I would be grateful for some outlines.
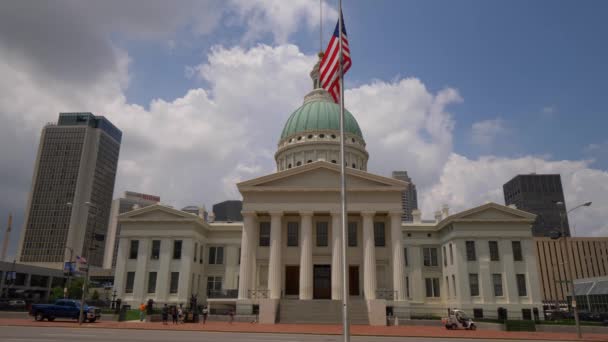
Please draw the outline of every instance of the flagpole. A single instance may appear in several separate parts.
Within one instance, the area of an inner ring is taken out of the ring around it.
[[[343,314],[343,338],[344,342],[350,342],[350,335],[348,311],[348,298],[347,283],[348,279],[347,274],[347,255],[346,251],[347,241],[347,223],[346,200],[345,163],[345,145],[344,122],[344,93],[343,70],[343,44],[342,40],[343,30],[342,5],[342,0],[339,0],[339,63],[340,71],[339,75],[340,89],[340,157],[341,207],[342,243],[341,249],[342,257],[342,280]]]

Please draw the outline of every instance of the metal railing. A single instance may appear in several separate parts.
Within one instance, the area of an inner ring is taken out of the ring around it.
[[[391,300],[395,300],[396,297],[397,299],[397,291],[390,290],[384,289],[379,289],[377,290],[376,291],[376,298],[378,299]]]
[[[267,289],[251,289],[253,290],[249,290],[249,298],[252,299],[265,299],[269,298],[269,290]]]
[[[224,299],[224,298],[228,299],[237,298],[238,296],[238,289],[225,289],[223,290],[208,290],[207,294],[207,298],[214,299]]]

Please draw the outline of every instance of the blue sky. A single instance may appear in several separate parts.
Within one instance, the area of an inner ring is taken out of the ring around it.
[[[598,158],[595,165],[602,168],[608,167],[606,155],[585,153],[585,146],[605,141],[606,111],[604,98],[608,76],[608,44],[603,44],[608,30],[608,23],[605,19],[608,3],[600,1],[370,1],[344,1],[344,10],[355,65],[348,74],[349,84],[356,85],[375,79],[390,80],[397,76],[420,78],[432,92],[447,86],[457,88],[465,101],[450,108],[457,118],[454,140],[456,152],[472,157],[487,153],[506,156],[535,155],[549,155],[554,159]],[[199,63],[214,44],[238,43],[242,28],[222,23],[222,29],[208,37],[197,37],[184,29],[175,36],[176,47],[171,50],[165,42],[123,40],[119,44],[127,49],[132,58],[130,86],[126,93],[130,101],[144,105],[155,98],[172,99],[181,95],[190,88],[204,85],[198,80],[186,77],[185,68]],[[471,125],[478,120],[502,118],[507,129],[500,142],[489,149],[470,143]],[[289,38],[289,42],[295,44],[305,53],[312,54],[318,50],[318,30],[311,31],[303,29]],[[259,39],[242,45],[274,44],[270,33]],[[329,37],[330,25],[325,25],[324,44]]]

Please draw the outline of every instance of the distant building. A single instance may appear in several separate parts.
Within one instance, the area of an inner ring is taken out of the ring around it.
[[[119,198],[112,201],[110,220],[108,227],[107,236],[105,242],[105,251],[103,263],[103,268],[107,269],[115,267],[118,248],[119,235],[121,230],[118,221],[118,215],[142,207],[144,207],[161,202],[159,196],[127,191],[126,191],[123,198]]]
[[[402,206],[403,212],[402,217],[402,221],[407,222],[412,222],[413,218],[412,211],[418,209],[417,194],[416,186],[408,175],[406,171],[392,171],[392,178],[407,182],[408,186],[406,190],[402,192]]]
[[[68,261],[70,257],[85,256],[91,265],[101,266],[103,262],[104,246],[91,250],[89,246],[93,232],[105,235],[108,225],[122,135],[121,131],[103,116],[96,116],[90,113],[60,113],[58,122],[47,124],[42,131],[33,174],[32,185],[26,208],[24,225],[17,253],[18,262],[53,268],[63,268],[63,262]]]
[[[533,235],[537,237],[546,237],[550,236],[551,232],[560,230],[560,213],[563,214],[565,235],[570,235],[567,215],[565,205],[560,207],[555,203],[560,202],[565,203],[560,174],[530,174],[528,175],[518,175],[503,185],[504,196],[506,205],[515,205],[518,209],[526,211],[537,215],[537,219],[533,225]]]
[[[221,202],[213,205],[214,221],[223,222],[242,222],[243,218],[241,213],[242,207],[242,201],[238,200],[229,200],[227,201]]]
[[[51,292],[52,288],[59,287],[64,287],[66,279],[64,272],[55,268],[47,268],[21,264],[14,262],[6,262],[0,261],[0,298],[7,298],[24,299],[34,302],[45,302],[50,299]]]

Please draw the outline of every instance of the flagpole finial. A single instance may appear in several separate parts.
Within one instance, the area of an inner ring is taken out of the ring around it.
[[[325,52],[321,51],[318,53],[318,56],[321,60],[324,56],[324,53]]]

